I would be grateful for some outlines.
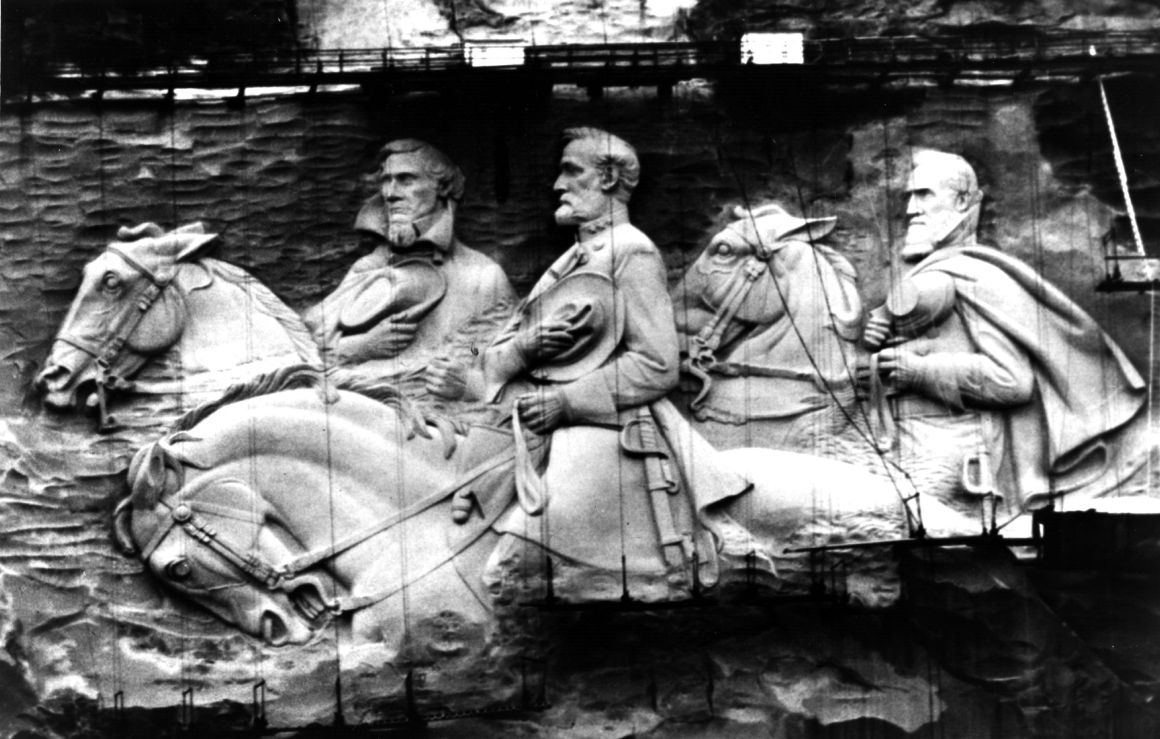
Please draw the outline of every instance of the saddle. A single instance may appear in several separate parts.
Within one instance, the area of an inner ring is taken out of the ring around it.
[[[487,473],[458,495],[463,501],[453,503],[452,516],[465,527],[493,519],[499,505],[511,508],[496,520],[496,531],[538,544],[556,557],[595,570],[618,574],[624,566],[628,571],[661,575],[673,586],[680,584],[692,588],[698,580],[707,586],[716,581],[716,556],[710,533],[699,526],[695,510],[667,444],[646,407],[628,413],[622,426],[574,426],[559,428],[551,437],[531,436],[526,450],[516,441],[515,463]],[[465,453],[461,464],[467,468],[499,450],[505,432],[490,428],[491,439]],[[512,433],[506,432],[506,449],[513,445]]]

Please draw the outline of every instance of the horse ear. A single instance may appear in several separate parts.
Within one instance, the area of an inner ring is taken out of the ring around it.
[[[138,451],[130,467],[130,483],[132,492],[127,501],[133,506],[142,510],[152,510],[156,505],[165,484],[166,474],[165,451],[156,443],[152,443]]]
[[[116,544],[125,555],[136,556],[140,551],[133,538],[131,530],[131,522],[133,511],[132,498],[124,498],[116,507],[113,514],[113,528]]]
[[[813,219],[805,219],[799,224],[781,235],[778,240],[785,240],[792,236],[804,237],[807,241],[815,241],[823,238],[833,231],[836,226],[837,218],[832,216]]]
[[[165,350],[177,342],[185,325],[187,314],[186,304],[182,295],[177,290],[164,290],[157,301],[150,307],[126,342],[127,347],[141,355],[153,355]]]
[[[208,234],[204,233],[200,223],[191,225],[198,227],[199,230],[183,232],[180,229],[172,234],[179,246],[179,250],[176,256],[176,261],[181,262],[190,260],[200,255],[207,245],[213,243],[218,238],[218,234]],[[187,226],[182,228],[191,228]]]

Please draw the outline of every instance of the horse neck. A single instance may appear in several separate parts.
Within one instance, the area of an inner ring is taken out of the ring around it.
[[[321,404],[316,390],[300,390],[259,397],[223,408],[190,433],[212,439],[213,448],[204,452],[211,459],[225,454],[230,460],[222,465],[222,475],[238,477],[252,485],[273,509],[279,521],[307,550],[330,545],[337,539],[385,519],[415,500],[454,479],[455,460],[443,459],[441,439],[407,438],[407,423],[394,409],[357,395],[343,392],[338,402],[328,406]]]
[[[230,370],[238,366],[271,360],[283,364],[317,361],[317,352],[302,321],[262,284],[243,270],[215,259],[206,258],[200,261],[201,266],[210,271],[214,279],[208,287],[183,294],[187,304],[187,323],[177,346],[183,371],[189,372]]]
[[[734,342],[727,359],[731,361],[759,364],[766,367],[819,373],[826,381],[837,381],[851,377],[859,350],[858,340],[844,338],[845,327],[839,328],[837,315],[847,311],[846,296],[836,284],[836,277],[820,280],[814,264],[808,263],[801,268],[810,270],[798,279],[781,279],[776,286],[770,285],[784,300],[780,313],[767,322],[753,327],[747,335]],[[828,265],[822,265],[824,275],[831,271]]]

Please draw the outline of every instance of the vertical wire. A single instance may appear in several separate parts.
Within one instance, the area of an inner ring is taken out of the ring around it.
[[[618,326],[624,317],[620,315],[618,302],[615,298],[619,291],[617,283],[617,261],[616,226],[612,223],[616,202],[615,197],[608,197],[608,216],[610,221],[608,233],[608,245],[610,260],[610,276],[613,297],[612,306],[613,326]],[[627,525],[625,505],[624,458],[617,449],[617,484],[620,526],[620,551],[623,563],[627,553]],[[612,118],[609,97],[606,92],[603,99],[605,123],[605,143],[607,160],[611,162],[612,152],[611,130]],[[619,416],[620,411],[619,402],[621,398],[621,377],[620,366],[615,357],[612,360],[616,412]],[[622,566],[621,572],[623,593],[628,593],[626,567]],[[606,24],[606,9],[602,6],[602,22]],[[637,154],[639,166],[639,151]]]
[[[896,242],[900,238],[904,240],[907,229],[907,214],[909,207],[909,177],[913,167],[915,149],[912,136],[913,126],[911,119],[912,107],[908,105],[905,109],[902,123],[904,140],[903,145],[907,167],[904,173],[903,190],[904,199],[901,205],[903,226],[903,236],[894,234],[889,246],[890,260],[889,282],[887,296],[904,279],[908,271],[903,265]],[[917,443],[899,430],[896,433],[897,449],[895,453],[898,467],[905,471],[918,457]],[[888,217],[891,224],[897,216],[898,204],[893,202]],[[917,524],[920,530],[925,529],[921,516],[921,505],[916,505]],[[904,472],[908,480],[913,481],[908,473]],[[915,486],[914,492],[917,496],[920,492]]]
[[[322,369],[320,394],[323,419],[324,454],[326,470],[327,523],[331,547],[337,540],[335,516],[335,487],[333,462],[331,405],[328,399],[334,391],[331,385],[332,355],[324,349],[319,352]],[[341,696],[342,676],[342,662],[340,646],[341,635],[339,617],[334,617],[331,622],[334,640],[336,720],[342,713]],[[307,130],[303,138],[303,144],[308,146],[314,137],[313,125],[315,121],[313,106],[317,104],[317,98],[311,95],[303,105],[311,109],[311,114],[303,117],[307,120]],[[329,327],[325,297],[319,302],[320,326]],[[332,576],[329,580],[331,587],[330,597],[332,602],[338,598],[338,584]],[[317,197],[311,197],[310,202],[315,216],[313,220],[317,223],[318,203]],[[316,175],[312,177],[308,187],[314,195],[319,186]],[[319,259],[319,283],[321,285],[325,259]],[[319,245],[319,250],[325,253],[325,245]],[[330,332],[324,329],[324,337]],[[307,159],[311,152],[307,151]]]
[[[177,103],[175,99],[167,97],[166,110],[169,117],[169,151],[170,165],[169,169],[171,228],[176,228],[178,224],[176,134]],[[180,684],[183,690],[194,688],[191,679],[191,670],[189,662],[189,621],[187,612],[183,609],[179,609],[180,657]],[[186,411],[185,376],[180,341],[175,348],[179,414]],[[180,542],[181,556],[186,559],[189,554],[187,537],[181,537]]]
[[[678,221],[678,252],[681,278],[678,284],[680,288],[680,307],[686,332],[690,326],[689,320],[690,308],[688,281],[685,277],[699,257],[695,255],[690,262],[688,244],[695,238],[688,233],[688,217],[680,217]],[[694,514],[690,517],[693,530],[693,550],[698,559],[696,566],[700,566],[701,523],[698,516]],[[674,449],[678,456],[686,460],[685,464],[691,473],[695,471],[697,462],[692,444],[688,443],[684,449]],[[683,215],[689,212],[686,199],[687,189],[684,182],[681,182],[677,192],[678,204],[678,213]],[[684,495],[691,500],[691,485],[695,472],[682,481],[685,487]],[[672,106],[677,107],[683,91],[678,83],[673,91]],[[680,136],[678,151],[684,150],[684,137]],[[695,429],[695,417],[689,419],[690,427]],[[691,578],[699,578],[699,572],[693,572]],[[690,346],[686,340],[686,352]],[[674,320],[678,316],[674,309]],[[694,249],[693,254],[699,253]],[[703,248],[708,249],[708,244]]]
[[[113,666],[113,696],[123,690],[124,685],[122,673],[123,664],[119,641],[121,626],[118,611],[118,602],[121,596],[120,589],[121,582],[119,576],[114,576],[112,580],[110,610],[113,621],[112,658]],[[105,112],[103,98],[98,100],[98,139],[97,143],[99,200],[101,204],[102,222],[107,218],[108,211],[107,196],[107,177],[104,154],[105,138]]]
[[[251,246],[246,228],[249,221],[249,192],[244,192],[240,204],[241,217],[239,239],[246,253],[245,268],[242,273],[242,288],[245,293],[245,356],[248,364],[255,362],[254,330],[254,277],[252,272],[257,262],[251,255]],[[248,484],[251,489],[258,493],[250,498],[250,523],[257,532],[263,525],[262,515],[258,507],[258,499],[264,497],[262,491],[258,490],[259,478],[257,459],[257,407],[252,405],[248,421]],[[246,102],[243,97],[239,102],[239,171],[246,172],[246,150],[250,136]],[[255,684],[264,679],[264,650],[259,642],[256,647]],[[249,174],[242,179],[242,190],[248,190]],[[257,550],[260,542],[256,536],[252,545]],[[256,592],[251,592],[255,606],[258,601]]]
[[[1156,355],[1156,298],[1157,290],[1154,285],[1149,292],[1149,353],[1146,400],[1147,405],[1146,418],[1146,439],[1153,439],[1154,423],[1154,403]],[[1155,453],[1149,441],[1146,462],[1145,492],[1150,495],[1155,487],[1154,476]]]
[[[105,212],[105,176],[103,168],[103,162],[100,157],[100,148],[103,137],[103,104],[99,99],[95,102],[98,107],[97,124],[97,138],[96,147],[98,154],[98,162],[97,171],[100,212],[103,216]],[[98,707],[103,701],[103,692],[101,688],[101,676],[97,663],[96,650],[93,643],[100,635],[94,636],[92,627],[86,629],[87,636],[86,640],[87,650],[89,654],[90,666],[96,682]],[[79,152],[82,142],[79,138],[74,144]]]
[[[407,542],[407,522],[403,522],[399,528],[398,548],[401,587],[399,593],[401,604],[403,627],[402,643],[407,644],[411,636],[410,588],[407,584],[408,580],[409,564]],[[402,426],[405,422],[403,406],[399,406],[395,437],[395,468],[398,472],[398,480],[395,493],[395,504],[398,510],[403,510],[406,506],[406,492],[404,488],[406,480],[404,446],[406,439]],[[383,0],[384,18],[388,50],[392,47],[390,16],[390,0]],[[385,159],[377,165],[380,169],[387,163]],[[395,365],[398,359],[393,358],[390,364]],[[459,36],[458,27],[451,29]],[[377,170],[375,180],[377,187],[378,179]]]

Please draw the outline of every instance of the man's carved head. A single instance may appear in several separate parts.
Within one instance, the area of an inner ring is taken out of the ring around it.
[[[392,245],[405,247],[413,243],[451,203],[462,199],[465,178],[462,172],[445,154],[428,143],[415,139],[399,139],[387,143],[380,151],[379,194],[382,200],[387,239]]]
[[[568,129],[563,133],[566,144],[561,158],[559,174],[552,189],[559,195],[559,206],[554,214],[559,225],[579,225],[609,214],[613,208],[627,204],[640,178],[640,166],[635,149],[621,138],[600,129],[585,127]]]
[[[903,261],[917,262],[937,249],[950,246],[973,244],[978,225],[982,196],[974,170],[966,160],[958,155],[932,150],[918,150],[912,157],[912,171],[906,187],[908,197],[906,213],[907,225],[906,239],[901,254]]]

